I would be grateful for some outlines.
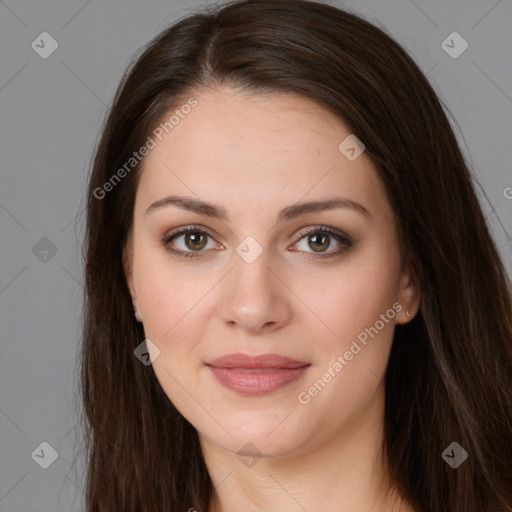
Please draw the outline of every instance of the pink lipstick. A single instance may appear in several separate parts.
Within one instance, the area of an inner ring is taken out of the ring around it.
[[[207,363],[207,366],[221,384],[238,393],[251,396],[260,396],[274,391],[300,378],[312,364],[274,354],[251,355],[239,353],[235,353],[218,358],[211,362]]]

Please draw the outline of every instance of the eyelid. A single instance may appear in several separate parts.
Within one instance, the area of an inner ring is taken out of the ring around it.
[[[323,225],[311,225],[299,231],[295,236],[296,240],[293,242],[292,246],[296,244],[309,234],[325,233],[334,238],[339,243],[345,246],[341,249],[328,251],[324,253],[320,252],[319,253],[304,251],[296,251],[306,253],[310,259],[319,259],[337,256],[353,245],[353,241],[347,234],[342,231],[332,227]],[[200,225],[190,225],[179,227],[172,230],[165,234],[161,242],[169,251],[179,256],[186,257],[207,257],[210,251],[185,251],[178,249],[173,249],[168,246],[173,238],[185,235],[190,232],[203,232],[218,244],[224,247],[222,243],[218,242],[216,238],[212,233],[210,229]]]
[[[323,225],[316,225],[312,226],[309,226],[298,233],[296,241],[292,245],[292,247],[298,244],[306,237],[310,234],[326,234],[342,247],[324,252],[306,251],[300,251],[296,250],[294,251],[303,253],[302,257],[308,260],[319,262],[323,260],[334,260],[344,254],[346,250],[350,249],[353,245],[352,238],[342,231],[332,227]]]
[[[295,243],[308,234],[318,232],[320,231],[338,235],[341,238],[348,243],[352,243],[351,237],[342,231],[325,225],[311,225],[298,231]],[[174,229],[166,233],[163,238],[168,239],[175,235],[181,234],[185,234],[190,231],[198,231],[207,233],[212,238],[216,239],[216,235],[213,235],[211,230],[205,226],[193,224],[193,225],[182,226]]]
[[[325,233],[339,237],[343,242],[350,246],[353,244],[351,237],[342,231],[325,225],[312,225],[314,226],[309,226],[300,231],[299,231],[297,240],[295,243],[301,240],[305,236],[312,233]]]
[[[179,227],[169,231],[164,235],[162,241],[169,240],[174,236],[177,236],[185,234],[189,232],[204,232],[213,239],[217,241],[217,236],[212,234],[214,233],[210,229],[206,227],[201,225],[197,225],[193,224],[194,225],[188,225]],[[219,242],[221,245],[224,245]]]
[[[205,257],[209,251],[184,251],[180,249],[174,249],[168,246],[173,240],[174,238],[178,238],[191,232],[197,232],[206,234],[210,238],[217,244],[224,248],[224,244],[217,241],[217,237],[213,235],[210,229],[200,225],[188,225],[179,227],[167,232],[160,241],[161,245],[171,252],[178,255],[198,256]]]

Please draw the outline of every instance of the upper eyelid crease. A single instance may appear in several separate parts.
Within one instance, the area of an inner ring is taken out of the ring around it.
[[[323,225],[317,225],[315,226],[310,226],[301,230],[297,239],[293,244],[296,244],[309,235],[313,234],[324,233],[333,238],[339,243],[348,248],[353,246],[353,239],[344,232],[332,227]],[[176,238],[183,236],[191,232],[197,232],[202,233],[211,239],[219,243],[207,228],[197,225],[189,225],[177,229],[165,235],[161,241],[162,245],[166,245]],[[177,248],[176,252],[188,252]],[[197,251],[197,254],[199,254],[204,251]],[[195,251],[189,251],[192,253]],[[322,253],[318,253],[319,256]]]
[[[297,241],[310,234],[321,233],[326,233],[333,236],[337,236],[348,241],[353,240],[350,236],[341,230],[328,226],[319,224],[317,225],[311,225],[301,229],[297,232],[300,236]],[[163,238],[165,240],[171,239],[191,232],[200,232],[205,234],[214,240],[216,235],[213,235],[210,229],[197,224],[193,224],[176,228],[167,233]]]
[[[277,216],[277,223],[311,213],[341,208],[351,209],[358,212],[371,222],[373,218],[370,212],[361,204],[355,201],[349,199],[338,197],[335,197],[325,200],[296,204],[286,207],[279,212]],[[181,209],[191,211],[203,215],[225,221],[229,221],[229,215],[225,208],[193,198],[172,195],[163,198],[152,203],[146,210],[145,215],[160,208],[173,205]]]

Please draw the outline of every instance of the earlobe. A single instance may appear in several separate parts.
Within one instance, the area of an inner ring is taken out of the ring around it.
[[[127,253],[126,248],[124,248],[122,254],[122,262],[125,279],[132,299],[136,298],[135,297],[135,292],[133,282],[133,277],[131,269],[130,259]]]
[[[410,322],[416,315],[419,308],[421,293],[420,283],[416,273],[409,265],[404,271],[400,277],[398,301],[402,308],[396,315],[396,324],[404,324]]]
[[[133,278],[132,267],[130,261],[130,257],[127,253],[126,249],[123,249],[122,257],[122,261],[123,269],[128,289],[131,296],[134,314],[136,318],[139,322],[142,322],[142,317],[139,310],[137,306],[137,298],[134,285]]]
[[[133,307],[134,315],[137,320],[137,321],[142,322],[142,317],[139,310],[138,309],[136,304],[133,300]]]

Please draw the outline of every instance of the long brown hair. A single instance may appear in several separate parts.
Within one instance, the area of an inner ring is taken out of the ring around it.
[[[88,187],[83,344],[80,365],[84,437],[88,464],[86,494],[87,511],[207,511],[212,488],[194,427],[178,412],[163,391],[152,369],[134,357],[134,350],[144,339],[143,327],[135,319],[123,269],[122,254],[131,231],[134,200],[142,164],[133,167],[107,189],[105,185],[143,144],[167,112],[206,87],[232,86],[241,91],[297,93],[334,112],[364,144],[386,189],[397,219],[404,259],[413,264],[420,281],[422,294],[419,314],[410,322],[396,327],[386,378],[385,449],[391,476],[399,492],[417,511],[484,512],[512,511],[512,312],[511,285],[479,205],[470,174],[439,98],[411,57],[382,30],[358,16],[323,3],[301,0],[249,0],[233,2],[182,18],[152,41],[132,64],[120,83],[97,148]],[[467,451],[468,459],[454,470],[440,455],[454,441]]]

